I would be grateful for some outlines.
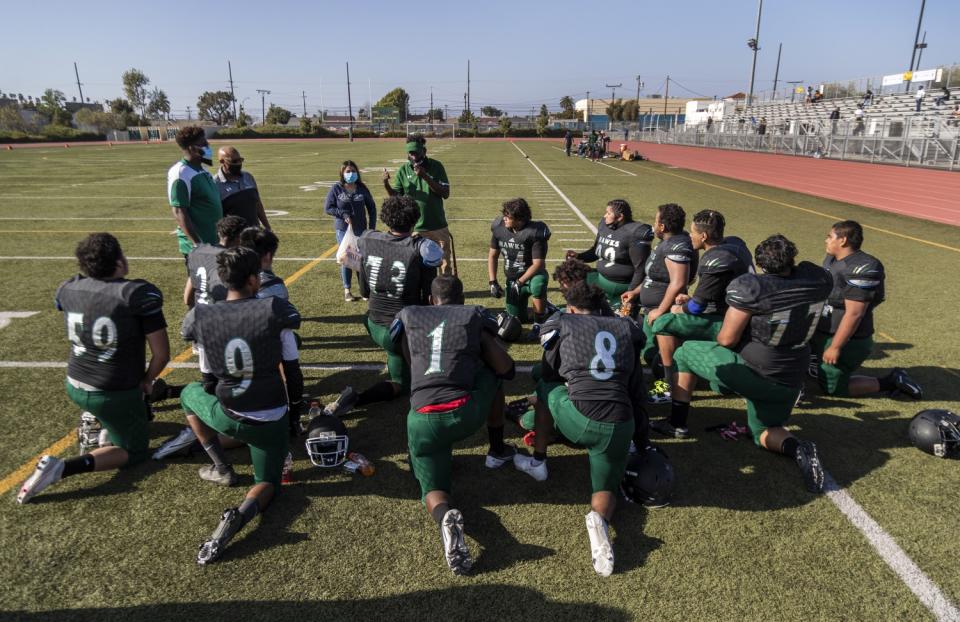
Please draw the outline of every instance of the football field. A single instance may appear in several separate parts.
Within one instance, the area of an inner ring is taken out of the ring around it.
[[[486,432],[478,432],[455,451],[453,498],[464,515],[469,545],[477,561],[471,577],[453,577],[443,560],[438,529],[419,503],[419,488],[406,463],[406,404],[401,400],[354,411],[345,417],[352,447],[375,462],[376,474],[367,478],[312,467],[300,441],[294,445],[295,481],[232,542],[221,561],[206,568],[195,565],[196,549],[253,480],[247,449],[230,450],[242,483],[231,490],[212,486],[196,477],[204,454],[68,478],[21,507],[14,492],[42,452],[75,455],[79,413],[63,391],[68,348],[62,315],[52,306],[56,286],[76,272],[74,245],[89,232],[109,231],[118,237],[130,262],[130,278],[146,278],[163,290],[174,365],[165,380],[183,384],[199,377],[195,359],[179,336],[184,270],[165,193],[166,169],[180,156],[176,145],[18,149],[0,152],[0,452],[0,620],[345,619],[356,620],[504,619],[669,620],[851,619],[950,620],[959,615],[960,461],[935,459],[909,445],[907,422],[920,408],[960,408],[960,289],[960,231],[953,227],[649,162],[591,162],[564,156],[557,142],[427,141],[428,155],[443,161],[452,184],[447,210],[468,302],[500,310],[503,301],[488,296],[486,265],[491,223],[504,200],[521,195],[551,228],[549,272],[568,248],[587,249],[608,199],[627,198],[637,220],[652,222],[657,204],[680,203],[689,215],[708,207],[726,215],[727,234],[743,237],[751,249],[768,234],[783,233],[799,245],[801,258],[820,263],[831,223],[852,218],[865,226],[864,250],[884,261],[888,300],[876,310],[877,343],[866,373],[904,366],[924,388],[926,398],[821,398],[813,380],[788,424],[816,444],[835,485],[823,497],[808,494],[792,461],[758,449],[747,439],[728,441],[703,428],[746,419],[742,400],[698,392],[691,410],[691,439],[655,440],[668,451],[677,473],[674,503],[658,510],[622,503],[613,521],[616,574],[603,579],[593,573],[584,523],[590,491],[586,452],[561,445],[550,448],[550,479],[539,483],[512,468],[485,470]],[[308,395],[327,403],[348,383],[362,390],[383,376],[384,356],[362,327],[365,302],[343,302],[331,218],[322,213],[323,201],[344,159],[356,160],[378,203],[385,197],[379,174],[404,162],[402,142],[238,142],[281,242],[274,272],[287,279],[291,301],[303,314],[301,361]],[[159,404],[151,430],[152,449],[185,425],[177,402]],[[523,370],[540,359],[536,344],[514,344],[509,351]],[[533,392],[528,373],[507,384],[507,400]],[[507,423],[508,441],[521,444],[518,429]],[[670,406],[650,406],[651,417],[665,416]],[[562,302],[552,282],[550,300]]]

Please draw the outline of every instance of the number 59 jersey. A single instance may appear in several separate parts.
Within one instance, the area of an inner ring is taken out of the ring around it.
[[[196,305],[183,320],[182,337],[202,346],[211,372],[218,378],[217,396],[223,406],[237,412],[250,412],[277,408],[287,404],[287,395],[279,370],[282,357],[281,332],[285,329],[297,329],[300,325],[301,315],[288,301],[276,297],[264,298],[249,298],[210,305]]]
[[[617,402],[631,407],[634,396],[630,394],[630,378],[638,364],[637,355],[644,343],[645,338],[639,326],[631,318],[613,317],[567,313],[557,313],[541,326],[541,344],[544,349],[543,360],[546,368],[558,374],[566,381],[570,398],[576,401],[598,401]]]
[[[166,323],[162,311],[163,299],[160,290],[147,281],[120,279],[106,281],[78,275],[62,283],[55,294],[56,307],[65,314],[68,338],[72,345],[68,366],[68,377],[91,390],[116,391],[134,389],[143,380],[145,369],[145,335],[166,328]]]

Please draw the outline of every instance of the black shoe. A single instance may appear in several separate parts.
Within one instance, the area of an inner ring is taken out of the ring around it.
[[[795,401],[794,408],[799,407],[800,403],[805,400],[806,397],[805,392],[805,388],[801,386],[799,392]]]
[[[898,392],[902,393],[915,400],[922,400],[922,389],[919,384],[910,378],[905,369],[900,368],[896,368],[891,371],[892,380],[897,389],[894,393]]]
[[[689,438],[689,429],[686,427],[676,427],[672,425],[668,419],[657,419],[649,421],[649,428],[667,437],[681,439]]]
[[[526,397],[508,402],[505,406],[504,415],[506,419],[521,427],[520,423],[520,419],[532,406]]]
[[[797,448],[796,457],[796,463],[802,474],[805,486],[810,493],[819,494],[823,492],[825,477],[825,472],[821,463],[816,445],[810,441],[801,441]]]

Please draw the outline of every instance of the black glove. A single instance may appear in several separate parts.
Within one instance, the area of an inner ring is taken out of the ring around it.
[[[519,300],[521,295],[521,289],[523,285],[516,280],[515,280],[510,283],[511,292],[516,300]]]
[[[503,296],[504,292],[499,283],[495,280],[489,282],[489,290],[491,295],[495,298],[500,298]]]

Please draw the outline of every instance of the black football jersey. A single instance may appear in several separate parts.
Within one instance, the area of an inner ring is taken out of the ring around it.
[[[202,346],[210,370],[219,380],[216,391],[217,396],[223,406],[237,412],[249,412],[279,408],[287,403],[286,390],[279,370],[282,357],[281,330],[298,328],[301,320],[299,312],[287,301],[277,297],[259,298],[253,297],[210,305],[196,305],[184,318],[181,336]]]
[[[606,224],[605,220],[601,219],[598,225],[594,247],[583,253],[578,254],[578,259],[588,262],[597,261],[597,271],[607,279],[614,282],[630,285],[631,290],[641,283],[645,276],[645,267],[651,251],[651,246],[654,236],[652,229],[649,225],[639,222],[624,223],[616,227],[612,227]]]
[[[481,334],[484,329],[495,335],[497,328],[496,320],[478,306],[451,305],[407,306],[397,316],[406,337],[410,357],[411,379],[411,407],[416,410],[428,405],[443,404],[464,396],[474,387],[477,371],[482,364],[481,355]]]
[[[288,301],[289,293],[286,287],[284,280],[276,275],[271,271],[262,269],[259,276],[260,280],[260,287],[256,297],[262,298],[271,297],[278,297]]]
[[[698,283],[692,298],[705,314],[724,314],[727,308],[726,299],[726,291],[727,287],[733,279],[750,271],[735,247],[726,244],[722,244],[705,251],[699,262],[698,273]]]
[[[866,311],[852,337],[861,338],[872,336],[874,329],[873,311],[885,299],[885,274],[883,264],[876,258],[862,251],[858,251],[840,261],[829,255],[824,260],[823,267],[830,272],[833,278],[833,286],[818,326],[818,331],[831,334],[836,332],[845,313],[845,299],[868,303]]]
[[[551,232],[545,223],[538,221],[529,221],[524,228],[515,232],[504,226],[502,215],[491,223],[491,234],[490,248],[499,250],[504,258],[504,270],[506,279],[512,281],[522,275],[531,266],[533,259],[546,259],[548,244]]]
[[[197,304],[208,304],[225,300],[227,293],[227,287],[221,280],[218,273],[217,258],[221,252],[225,250],[222,246],[204,243],[195,247],[189,254],[187,258],[187,266],[195,292],[195,300]]]
[[[693,247],[689,234],[685,232],[672,235],[669,239],[663,240],[654,247],[648,258],[645,269],[645,276],[640,294],[640,304],[643,309],[652,309],[659,306],[668,288],[670,280],[666,260],[689,265],[688,285],[693,283],[696,278],[698,266],[698,253]]]
[[[434,242],[421,237],[399,237],[383,231],[367,230],[358,238],[358,248],[362,258],[360,276],[362,293],[369,298],[368,312],[371,320],[388,328],[396,315],[404,306],[426,304],[430,289],[442,252]],[[433,253],[439,253],[434,259]]]
[[[550,317],[541,327],[541,344],[544,349],[543,360],[543,378],[548,381],[560,379],[566,382],[570,398],[581,413],[595,420],[624,421],[633,418],[634,402],[639,399],[639,363],[636,358],[644,343],[644,336],[639,326],[629,318],[567,313],[558,313]]]
[[[735,236],[726,236],[723,240],[723,245],[732,249],[738,256],[741,260],[748,268],[748,272],[755,273],[754,259],[752,253],[746,243],[742,238]]]
[[[809,341],[813,334],[824,305],[832,287],[832,279],[829,272],[812,263],[803,261],[787,277],[765,274],[745,274],[733,280],[727,290],[727,304],[752,314],[749,326],[749,334],[745,333],[737,350],[751,368],[761,375],[790,386],[801,386],[809,357]]]
[[[106,281],[78,275],[59,285],[55,298],[57,309],[64,312],[68,339],[72,345],[68,365],[68,377],[95,389],[106,391],[119,391],[133,389],[143,380],[145,369],[145,335],[167,327],[162,311],[163,299],[160,290],[147,281],[120,279]]]

